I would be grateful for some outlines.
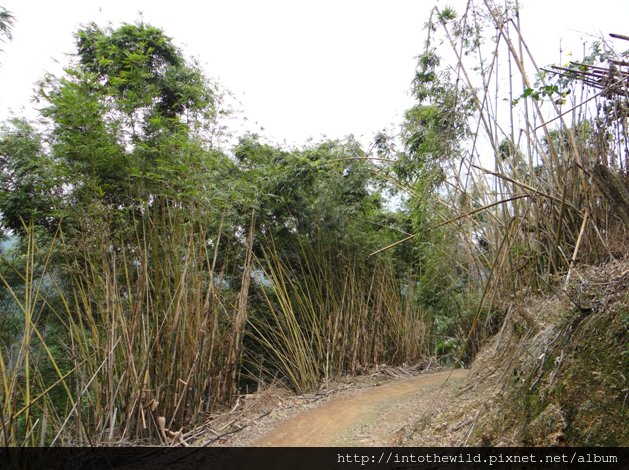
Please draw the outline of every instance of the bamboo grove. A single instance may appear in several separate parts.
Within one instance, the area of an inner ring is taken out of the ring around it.
[[[469,365],[485,339],[500,329],[498,306],[502,299],[565,289],[575,263],[597,263],[626,254],[629,204],[627,185],[627,62],[603,40],[594,42],[581,61],[539,70],[521,34],[517,4],[498,7],[489,1],[468,2],[462,11],[434,8],[426,25],[427,37],[410,87],[417,104],[406,112],[397,132],[379,132],[366,150],[352,136],[289,148],[268,142],[263,136],[234,132],[228,92],[178,49],[163,31],[141,22],[116,27],[83,26],[75,35],[76,51],[63,76],[45,75],[36,86],[41,120],[9,119],[0,128],[0,223],[5,242],[0,261],[0,441],[4,446],[117,445],[134,442],[160,443],[164,430],[192,429],[212,412],[232,404],[244,391],[277,381],[296,391],[312,390],[342,374],[361,374],[380,364],[416,364],[432,355],[445,364]],[[16,26],[5,10],[0,34]]]

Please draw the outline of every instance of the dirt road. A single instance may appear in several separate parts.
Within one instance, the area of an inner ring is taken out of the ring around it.
[[[280,425],[270,433],[252,444],[259,447],[330,446],[379,446],[396,445],[397,431],[409,422],[409,416],[418,416],[421,410],[430,408],[439,399],[438,395],[440,387],[449,378],[446,389],[450,389],[467,375],[467,369],[450,371],[420,376],[369,389],[352,397],[334,399],[322,406],[304,413]]]

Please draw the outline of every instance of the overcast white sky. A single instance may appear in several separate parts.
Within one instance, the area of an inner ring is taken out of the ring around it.
[[[320,138],[323,133],[333,139],[352,133],[364,143],[383,127],[399,123],[404,110],[413,105],[408,91],[415,64],[414,57],[421,51],[425,35],[422,30],[432,6],[452,5],[461,13],[466,1],[405,0],[379,1],[276,0],[180,2],[162,2],[142,0],[0,0],[0,4],[16,16],[13,42],[0,45],[0,120],[7,119],[10,109],[19,114],[32,115],[30,99],[34,82],[47,71],[58,75],[67,59],[64,54],[73,51],[73,33],[81,23],[95,22],[102,25],[136,21],[141,10],[145,22],[163,28],[186,53],[200,59],[209,77],[217,78],[240,98],[245,116],[274,141],[301,144],[309,137]],[[573,50],[580,57],[582,35],[573,31],[629,34],[629,0],[522,0],[521,20],[525,37],[540,66],[559,60],[559,40],[567,51]],[[615,40],[620,48],[629,48],[629,43]]]

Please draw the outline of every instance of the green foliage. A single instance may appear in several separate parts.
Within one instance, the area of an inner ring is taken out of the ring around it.
[[[4,39],[1,39],[1,35],[5,37],[9,40],[12,40],[12,29],[14,25],[15,19],[11,12],[0,6],[0,40],[4,42]]]
[[[133,25],[126,24],[114,30],[111,26],[106,29],[102,29],[92,22],[76,34],[78,56],[83,70],[92,75],[123,105],[122,110],[129,114],[135,113],[139,107],[148,110],[147,122],[154,122],[160,118],[173,119],[185,112],[198,110],[212,104],[213,97],[211,91],[206,87],[200,71],[186,63],[182,53],[160,29],[140,23]]]
[[[530,88],[526,88],[521,96],[512,101],[511,105],[515,107],[521,99],[530,97],[536,101],[540,101],[547,97],[555,101],[556,104],[561,105],[565,104],[566,100],[565,99],[572,91],[568,89],[561,90],[558,85],[539,85],[537,89]],[[554,95],[558,95],[558,98],[554,99]]]
[[[456,19],[457,15],[456,11],[449,6],[445,6],[438,14],[438,19],[442,22],[447,22]]]
[[[299,389],[316,387],[321,379],[342,371],[358,372],[372,364],[414,362],[427,352],[428,332],[410,264],[419,254],[412,246],[399,246],[378,258],[367,255],[398,240],[397,232],[407,233],[421,211],[389,211],[383,207],[384,176],[352,136],[285,149],[252,134],[243,135],[232,150],[220,145],[227,131],[222,121],[232,112],[224,104],[225,92],[182,53],[160,29],[141,23],[103,28],[91,23],[76,32],[77,56],[60,77],[46,75],[37,85],[42,121],[11,119],[0,130],[0,229],[17,237],[12,256],[2,259],[0,301],[6,308],[0,313],[2,374],[13,385],[1,406],[25,408],[4,444],[18,445],[45,415],[49,426],[26,444],[79,444],[120,439],[161,439],[155,424],[157,416],[165,416],[169,430],[194,425],[202,415],[228,403],[237,395],[245,373],[277,376]],[[407,115],[406,132],[409,159],[396,169],[416,185],[436,186],[424,173],[445,163],[441,151],[453,142],[451,117],[440,108],[457,100],[457,93],[436,70],[437,56],[424,59],[425,75],[417,84],[417,97],[428,91],[423,103]],[[24,393],[21,366],[37,372],[26,380],[30,395]],[[389,143],[383,138],[378,152],[389,151]],[[32,406],[32,393],[42,393],[37,406]]]
[[[14,119],[5,124],[0,131],[0,158],[6,169],[0,176],[1,205],[0,217],[3,228],[15,231],[22,231],[22,219],[54,231],[62,218],[66,227],[72,226],[81,213],[97,201],[117,207],[123,213],[125,208],[136,210],[146,202],[152,205],[183,195],[194,198],[196,187],[210,187],[218,167],[225,167],[226,157],[213,147],[216,136],[221,133],[219,119],[230,111],[214,107],[222,102],[223,92],[203,76],[197,64],[189,63],[161,30],[141,24],[102,29],[90,24],[76,34],[79,62],[65,69],[65,75],[60,78],[48,75],[38,85],[38,101],[43,102],[42,115],[48,120],[43,128],[22,119]]]
[[[483,110],[479,110],[478,91],[464,81],[460,68],[444,65],[437,45],[448,41],[460,59],[472,54],[480,59],[480,74],[485,74],[490,64],[480,51],[489,34],[496,34],[493,17],[506,18],[515,11],[512,3],[491,12],[470,5],[461,18],[452,8],[434,9],[426,28],[428,32],[424,52],[417,57],[417,67],[411,91],[418,102],[406,112],[398,138],[403,143],[403,152],[394,151],[391,138],[379,134],[375,145],[379,153],[395,159],[392,168],[397,184],[408,193],[404,203],[411,226],[407,231],[413,232],[413,259],[418,261],[418,285],[412,300],[429,315],[433,335],[431,350],[438,350],[456,360],[452,353],[461,350],[461,338],[473,338],[462,359],[468,364],[480,346],[484,336],[477,319],[487,315],[481,305],[483,288],[490,270],[491,245],[484,233],[491,230],[488,223],[492,218],[482,209],[485,205],[485,190],[469,189],[470,181],[466,175],[471,159],[470,151],[475,152],[476,138],[469,124],[484,121]],[[503,145],[502,152],[513,154],[516,150]],[[436,37],[441,29],[445,31],[442,42]],[[466,217],[465,213],[480,211]]]
[[[203,340],[196,358],[185,341],[163,325],[171,325],[182,334],[196,330],[202,339],[208,331],[195,322],[201,317],[190,317],[183,324],[172,318],[172,304],[182,306],[184,293],[194,289],[199,300],[207,290],[210,266],[235,279],[240,273],[227,271],[229,255],[242,260],[236,229],[239,213],[232,207],[248,201],[246,196],[233,197],[244,185],[234,177],[231,189],[222,185],[234,170],[234,164],[214,146],[221,131],[218,119],[230,111],[216,108],[221,103],[222,90],[204,77],[196,63],[188,63],[161,30],[140,24],[102,30],[91,24],[76,34],[80,61],[66,68],[63,77],[46,76],[39,84],[38,95],[45,121],[40,125],[13,118],[0,130],[0,217],[2,228],[19,235],[14,258],[3,263],[0,274],[5,282],[0,291],[0,299],[9,307],[0,317],[5,327],[1,354],[12,373],[20,367],[10,358],[16,344],[26,359],[30,351],[45,348],[58,371],[52,380],[58,380],[69,367],[76,373],[60,382],[71,392],[55,398],[56,388],[45,393],[43,402],[56,417],[75,413],[81,424],[70,434],[61,422],[54,422],[55,433],[46,442],[61,438],[77,444],[103,427],[116,414],[123,435],[136,431],[138,416],[131,409],[122,417],[121,410],[134,401],[146,380],[144,373],[165,377],[169,387],[188,377],[183,370],[199,359],[209,366],[196,372],[199,377],[219,375],[215,367],[235,370],[237,363],[214,352],[215,343]],[[38,325],[48,325],[40,337],[24,336],[32,313],[18,315],[19,296],[33,282],[53,288],[46,301],[35,304],[28,312],[38,311]],[[218,342],[232,326],[229,320],[217,325],[215,309],[203,309],[204,301],[198,301],[195,308]],[[21,445],[20,436],[27,435],[42,408],[36,408],[12,429],[10,445]],[[173,420],[195,421],[168,393],[162,410]],[[225,252],[207,254],[224,222],[230,233]],[[49,275],[25,255],[36,252],[33,243],[48,253]],[[206,402],[209,408],[229,399],[235,389],[219,382],[222,392]],[[15,393],[7,398],[13,407],[29,404],[17,382]],[[31,364],[37,374],[50,373],[45,358]],[[142,303],[134,284],[143,285],[151,306]],[[201,381],[193,399],[198,402],[211,377]],[[145,362],[132,374],[123,366],[136,360]],[[41,391],[50,381],[32,384],[33,390]],[[89,404],[75,408],[77,399],[85,399]],[[193,264],[185,253],[198,252]],[[231,357],[238,357],[238,342]],[[59,229],[61,240],[51,237]],[[134,331],[142,317],[142,329]],[[165,347],[154,350],[157,341]],[[93,380],[88,388],[85,376]]]
[[[55,223],[52,217],[55,207],[61,199],[62,180],[54,173],[54,161],[45,150],[44,138],[33,124],[24,119],[13,118],[0,127],[0,164],[4,169],[0,174],[0,230],[10,230],[16,233],[25,233],[25,223],[32,220],[39,226],[54,230]]]
[[[405,146],[405,152],[400,154],[395,166],[396,173],[400,178],[420,185],[418,194],[429,192],[443,182],[448,165],[461,156],[461,142],[469,133],[467,119],[470,113],[471,98],[465,90],[450,81],[449,73],[440,70],[440,58],[434,49],[430,49],[418,57],[417,71],[413,83],[413,94],[419,103],[406,112],[400,136]]]
[[[210,130],[219,114],[213,103],[221,101],[212,84],[205,78],[196,64],[187,63],[182,54],[160,30],[140,23],[102,30],[92,23],[76,34],[79,63],[67,69],[64,78],[48,76],[39,83],[39,97],[47,103],[42,112],[52,123],[53,153],[65,165],[64,172],[73,175],[72,186],[80,200],[92,197],[103,198],[111,203],[129,205],[135,197],[143,200],[158,196],[170,196],[187,191],[186,184],[194,173],[208,169],[209,159],[202,129]]]
[[[365,229],[364,222],[382,214],[381,195],[375,187],[373,175],[365,161],[359,160],[364,154],[358,143],[350,137],[342,141],[325,141],[299,149],[285,150],[263,143],[254,134],[243,137],[234,152],[245,179],[256,182],[258,190],[256,223],[267,237],[271,236],[279,246],[298,235],[303,235],[312,240],[325,240],[326,244],[341,241],[368,256],[368,249],[375,251],[378,247],[373,241],[365,245],[365,235],[373,232],[373,227]]]
[[[52,313],[59,315],[63,308],[54,286],[52,268],[49,264],[50,253],[36,247],[33,226],[25,230],[23,255],[0,256],[0,300],[3,308],[0,312],[0,324],[2,328],[0,336],[0,373],[4,390],[0,398],[0,418],[2,425],[0,440],[3,446],[36,446],[50,443],[47,425],[58,419],[57,415],[48,416],[48,410],[57,408],[62,409],[74,404],[72,392],[66,379],[72,366],[65,353],[63,342],[66,337],[60,323],[50,321]]]

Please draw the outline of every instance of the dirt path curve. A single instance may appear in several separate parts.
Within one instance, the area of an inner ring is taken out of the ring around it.
[[[269,434],[252,445],[262,447],[296,447],[382,445],[388,436],[373,436],[375,430],[386,433],[394,432],[404,425],[409,416],[409,411],[419,405],[412,402],[418,401],[426,403],[450,375],[450,382],[460,381],[469,371],[460,369],[452,371],[420,376],[371,389],[352,397],[335,399],[320,407],[302,414],[284,423]],[[362,435],[368,436],[364,439],[356,439]]]

